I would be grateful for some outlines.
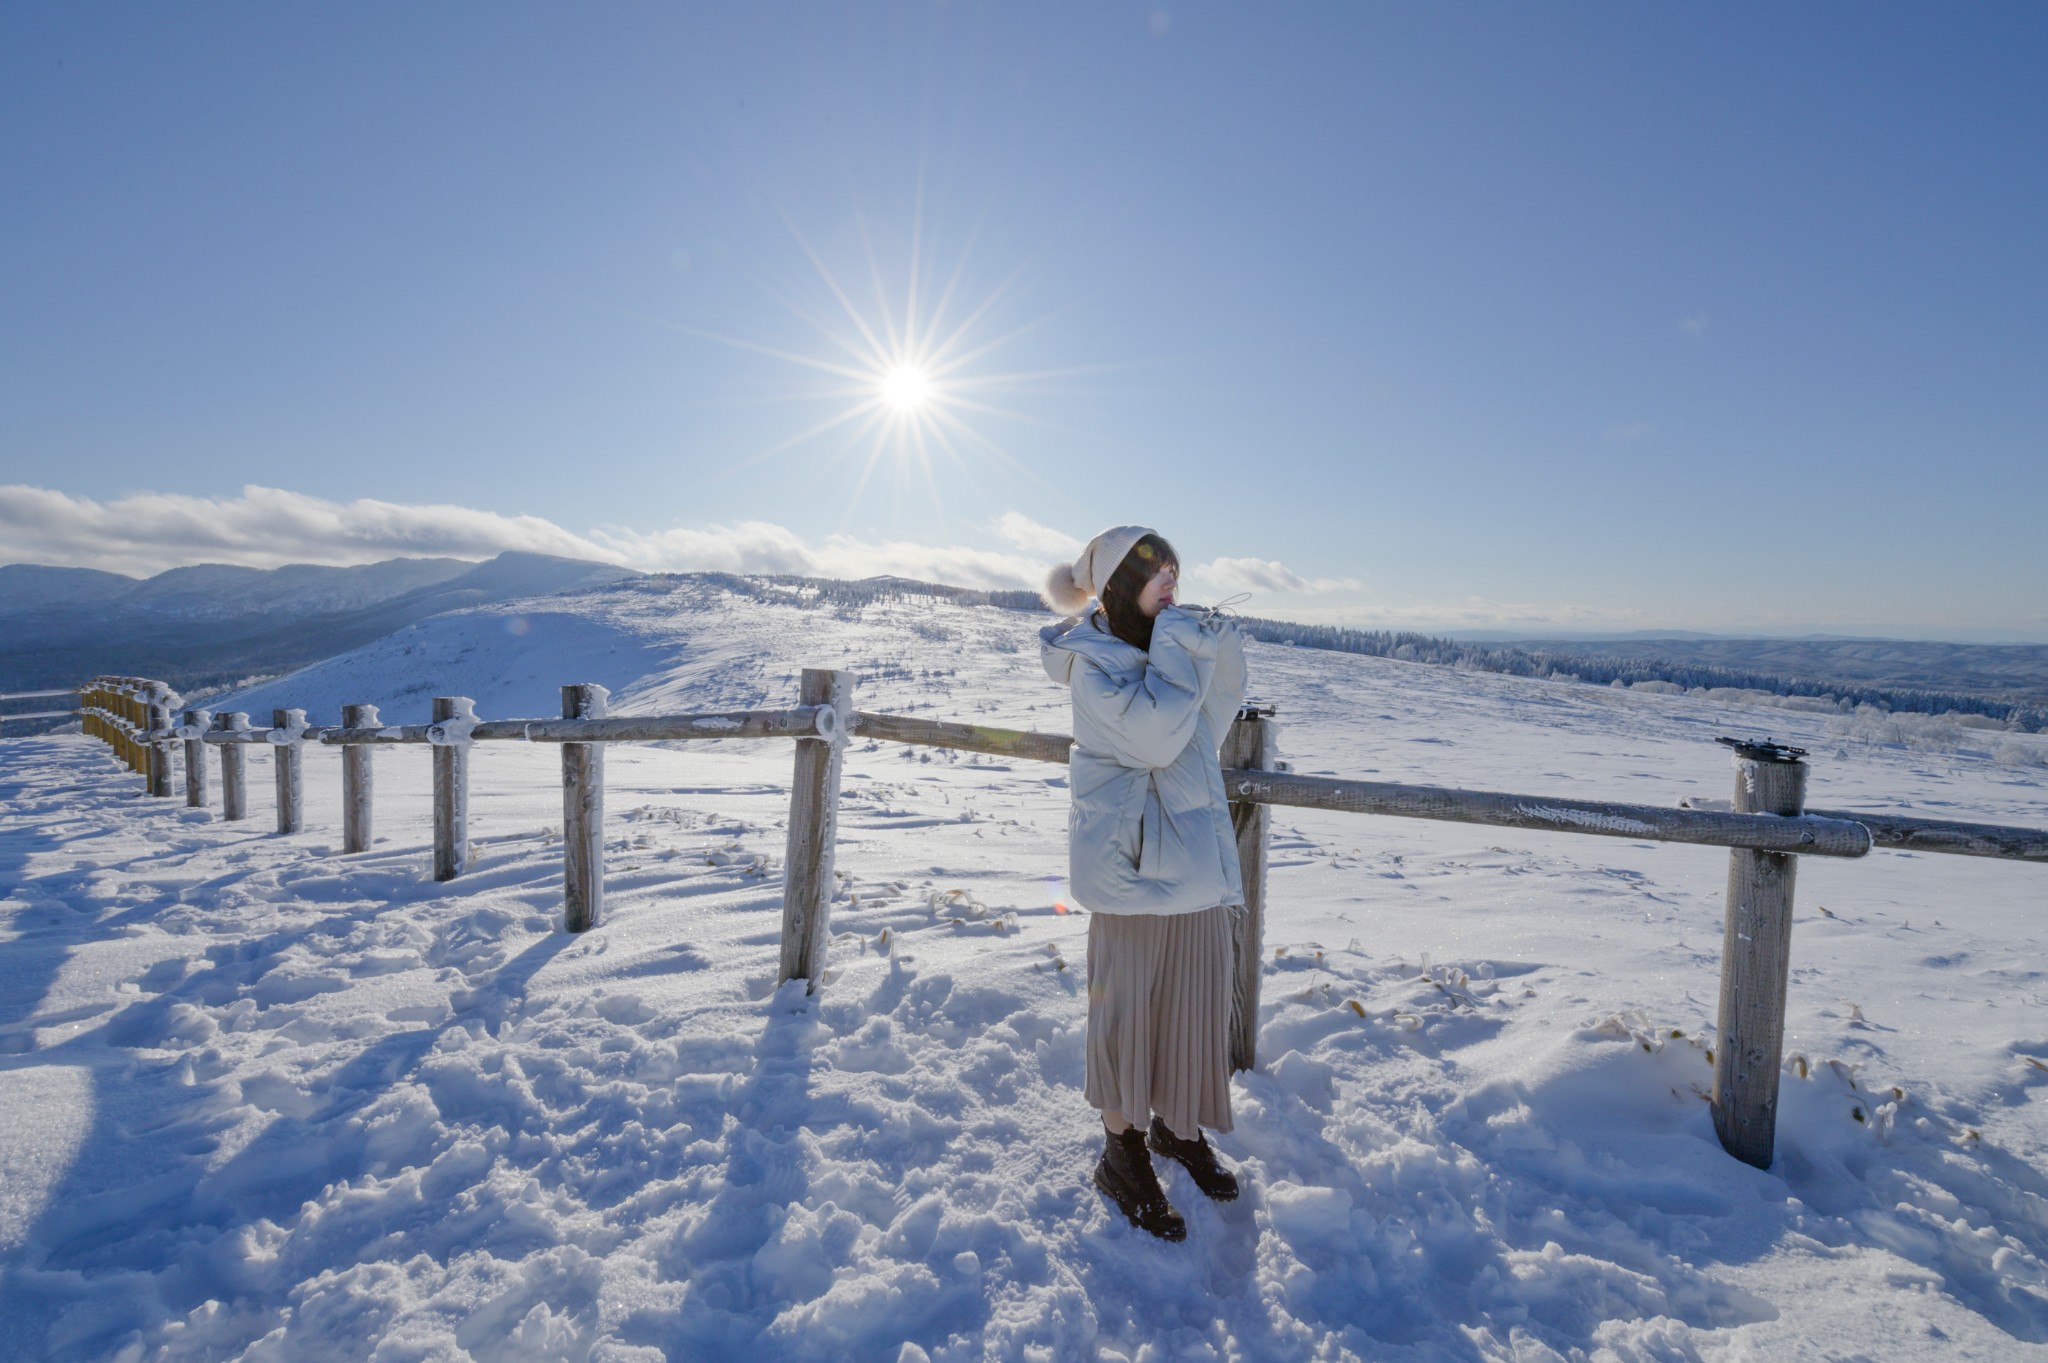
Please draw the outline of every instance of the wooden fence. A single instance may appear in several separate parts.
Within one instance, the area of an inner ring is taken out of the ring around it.
[[[357,853],[371,846],[374,751],[381,746],[428,746],[433,756],[434,878],[451,880],[464,871],[470,750],[478,741],[558,742],[562,753],[565,930],[585,931],[603,920],[603,743],[785,737],[796,741],[784,887],[780,974],[816,986],[825,965],[842,758],[851,736],[1065,764],[1071,737],[853,710],[851,672],[805,669],[796,707],[711,714],[610,716],[603,686],[564,685],[560,719],[480,720],[466,697],[434,697],[430,723],[386,725],[374,705],[345,705],[339,726],[308,726],[303,709],[275,709],[268,728],[253,727],[246,713],[185,709],[172,721],[178,698],[162,683],[136,678],[99,677],[76,693],[86,732],[105,740],[159,798],[172,794],[173,749],[182,744],[187,805],[208,805],[206,747],[218,747],[223,816],[236,821],[248,815],[244,760],[249,744],[273,748],[278,831],[302,829],[302,747],[311,742],[343,747],[343,849]],[[1244,910],[1234,918],[1233,1067],[1255,1065],[1269,808],[1277,805],[1730,848],[1712,1108],[1717,1135],[1731,1155],[1762,1168],[1773,1158],[1797,856],[1860,857],[1877,847],[2048,863],[2048,831],[1804,808],[1809,767],[1796,747],[1722,739],[1734,749],[1736,778],[1731,812],[1718,812],[1296,775],[1282,768],[1263,712],[1249,707],[1230,728],[1220,759],[1243,871]]]
[[[4,732],[7,724],[17,722],[43,722],[74,718],[80,713],[81,697],[78,689],[60,689],[0,694],[0,707],[24,703],[40,704],[43,708],[28,710],[0,709],[0,732]]]

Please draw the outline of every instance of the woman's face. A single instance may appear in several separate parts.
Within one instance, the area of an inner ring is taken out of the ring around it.
[[[1162,563],[1145,585],[1138,598],[1137,604],[1140,611],[1146,618],[1156,618],[1163,609],[1174,604],[1177,585],[1177,564],[1169,560]]]

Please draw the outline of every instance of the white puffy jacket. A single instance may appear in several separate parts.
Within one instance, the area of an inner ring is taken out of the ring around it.
[[[1071,757],[1070,884],[1074,899],[1093,913],[1179,914],[1242,901],[1240,868],[1218,761],[1221,743],[1243,698],[1246,673],[1242,637],[1229,617],[1169,607],[1157,617],[1149,654],[1115,637],[1098,610],[1042,629],[1041,657],[1049,677],[1071,688],[1074,744]]]

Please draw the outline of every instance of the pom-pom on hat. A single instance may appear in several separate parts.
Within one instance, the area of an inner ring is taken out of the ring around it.
[[[1078,614],[1095,597],[1140,539],[1155,532],[1144,526],[1118,526],[1102,531],[1089,542],[1075,562],[1055,566],[1048,576],[1042,595],[1051,607],[1064,615]]]

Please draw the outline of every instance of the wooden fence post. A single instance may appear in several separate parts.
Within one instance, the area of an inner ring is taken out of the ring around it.
[[[1712,1111],[1716,1133],[1728,1153],[1760,1169],[1772,1162],[1784,1031],[1797,857],[1793,855],[1737,848],[1730,852]],[[1736,745],[1734,812],[1792,815],[1802,813],[1808,770],[1795,751],[1766,743]]]
[[[283,834],[299,833],[303,828],[303,740],[300,736],[305,727],[305,710],[295,708],[273,708],[273,728],[290,736],[280,743],[273,734],[278,833]]]
[[[373,779],[372,759],[374,748],[363,744],[350,744],[343,747],[343,849],[346,854],[370,850],[373,830],[372,807]],[[349,729],[377,727],[381,722],[377,705],[349,704],[342,707],[342,726]]]
[[[141,774],[144,770],[144,764],[139,746],[134,737],[134,733],[137,726],[137,708],[134,686],[123,686],[119,699],[121,716],[124,722],[121,732],[121,749],[122,759],[131,770]]]
[[[149,792],[152,797],[167,798],[172,795],[172,753],[169,738],[152,738],[148,745],[148,778]],[[170,710],[165,693],[160,690],[153,692],[147,711],[147,725],[153,731],[168,730],[171,726]]]
[[[1232,1071],[1249,1070],[1255,1067],[1263,951],[1263,911],[1270,809],[1266,804],[1248,801],[1231,801],[1229,807],[1240,864],[1244,907],[1232,913],[1233,978],[1229,1049]],[[1270,769],[1273,754],[1272,727],[1255,713],[1234,720],[1224,743],[1221,764],[1225,768]]]
[[[221,782],[224,820],[234,821],[246,818],[247,806],[246,777],[246,746],[238,741],[219,745],[221,768]],[[214,715],[215,731],[239,734],[249,729],[247,712],[225,712]]]
[[[183,745],[186,805],[193,808],[204,808],[208,801],[205,753],[205,745],[199,736],[212,722],[212,712],[204,709],[187,709],[182,712],[182,727],[186,734]]]
[[[852,730],[853,673],[835,670],[803,669],[800,705],[831,705],[840,719],[833,738],[797,738],[786,851],[780,980],[806,979],[809,992],[816,992],[824,968],[829,936],[829,910],[834,887],[834,847],[845,738]]]
[[[433,744],[434,879],[441,882],[456,878],[466,867],[468,857],[467,806],[469,747],[466,733],[460,742]],[[466,697],[443,696],[432,699],[432,721],[436,724],[473,719],[473,702]]]
[[[564,809],[564,929],[575,934],[600,925],[603,905],[603,806],[604,750],[602,743],[564,742],[562,746],[562,782]],[[562,714],[565,719],[602,719],[607,714],[609,693],[605,687],[593,683],[562,686]]]
[[[143,712],[139,689],[131,684],[123,697],[123,708],[127,726],[124,737],[128,764],[137,774],[147,774],[147,751],[136,735],[143,723]]]

